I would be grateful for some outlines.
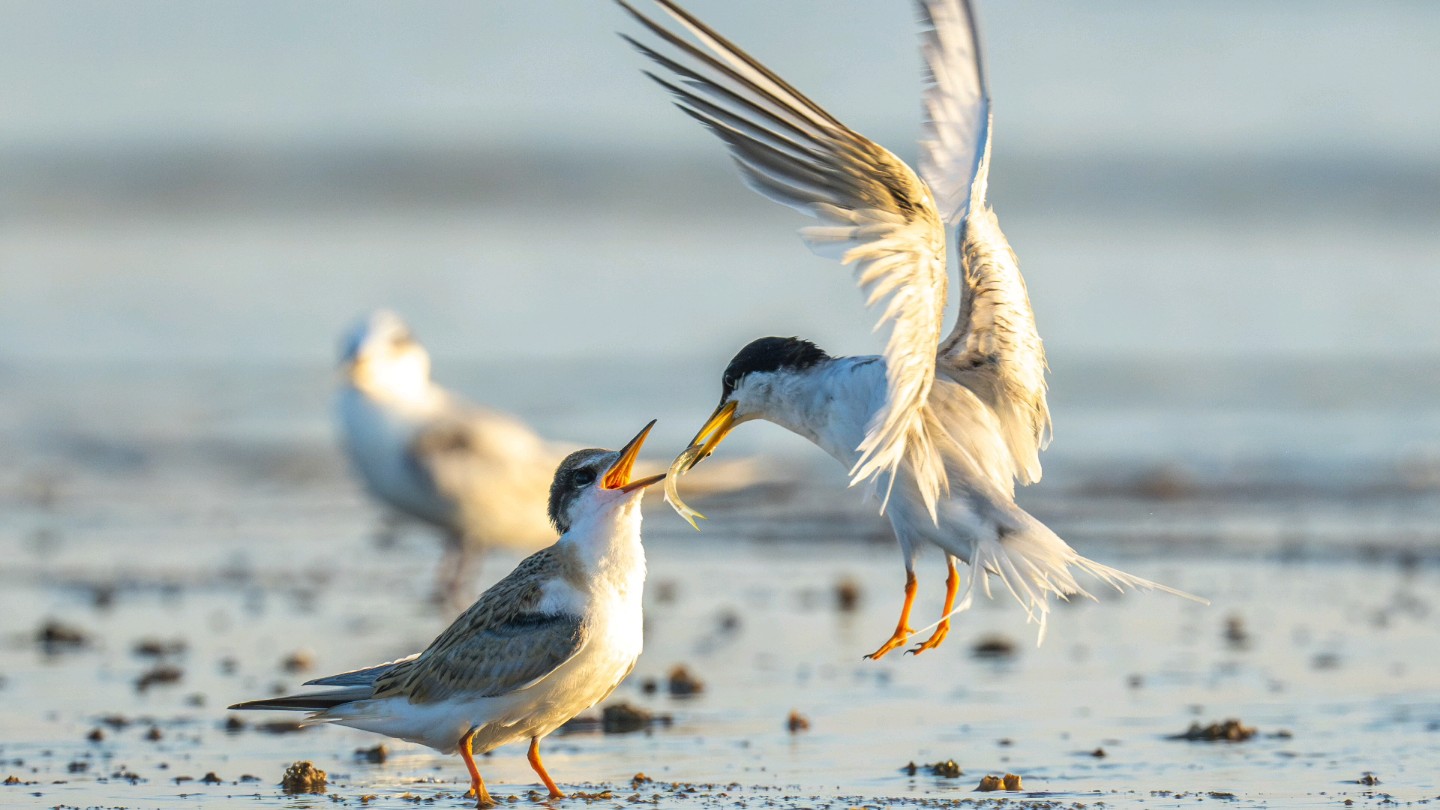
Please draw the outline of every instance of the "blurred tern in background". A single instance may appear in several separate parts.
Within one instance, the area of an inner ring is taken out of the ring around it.
[[[512,742],[529,740],[529,761],[553,800],[565,797],[540,760],[539,741],[579,713],[607,697],[632,670],[643,647],[642,593],[646,571],[639,507],[645,488],[663,478],[663,474],[632,481],[632,467],[653,421],[621,451],[577,450],[556,469],[549,491],[548,514],[560,536],[555,544],[530,556],[489,589],[423,652],[394,662],[311,681],[305,685],[334,687],[328,691],[250,701],[229,707],[240,710],[311,711],[306,722],[346,725],[425,745],[444,753],[459,751],[467,767],[477,807],[495,807],[473,757]]]
[[[919,175],[893,154],[849,128],[761,64],[670,0],[654,0],[699,46],[618,0],[659,41],[653,46],[624,37],[670,77],[646,73],[675,96],[679,107],[723,140],[751,189],[822,221],[801,231],[812,249],[852,266],[869,305],[883,304],[877,327],[889,325],[888,339],[882,356],[831,357],[812,343],[794,338],[761,338],[741,349],[724,372],[720,405],[672,467],[666,496],[687,520],[700,516],[679,501],[677,478],[709,455],[737,423],[764,418],[805,437],[839,460],[876,499],[899,541],[906,569],[905,599],[895,631],[871,659],[905,644],[914,632],[908,620],[917,588],[913,562],[927,542],[946,552],[949,573],[943,614],[930,637],[909,651],[919,653],[939,645],[948,633],[950,616],[971,606],[977,580],[988,596],[993,576],[1023,605],[1043,641],[1051,596],[1089,595],[1074,576],[1080,570],[1121,591],[1130,586],[1187,595],[1086,559],[1014,502],[1014,480],[1028,485],[1042,476],[1038,453],[1050,442],[1051,422],[1046,400],[1045,357],[1017,260],[986,201],[991,141],[990,101],[972,8],[959,0],[921,1],[926,120]],[[948,282],[947,232],[956,232],[962,283],[959,320],[947,338],[941,333]],[[969,563],[969,581],[961,594],[957,562]]]
[[[343,342],[337,412],[343,445],[359,478],[372,497],[394,513],[438,527],[444,534],[445,553],[438,569],[437,594],[447,605],[458,608],[469,602],[483,552],[492,546],[528,552],[554,541],[556,535],[546,516],[545,490],[557,463],[576,447],[544,439],[516,417],[471,403],[432,382],[430,356],[398,314],[380,309],[357,322]],[[743,461],[719,471],[706,482],[709,492],[743,488],[754,483],[754,465]]]

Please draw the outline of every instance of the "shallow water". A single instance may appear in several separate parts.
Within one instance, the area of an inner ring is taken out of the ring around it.
[[[1434,483],[1385,475],[1266,479],[1283,465],[1250,470],[1193,465],[1189,478],[1156,478],[1153,452],[1093,476],[1094,458],[1074,453],[1027,502],[1090,557],[1212,599],[1210,608],[1151,593],[1058,607],[1042,648],[1017,606],[998,598],[961,617],[945,646],[918,658],[860,659],[889,633],[900,598],[900,558],[875,517],[845,496],[836,473],[805,451],[780,444],[793,485],[698,504],[712,517],[698,536],[663,508],[648,511],[647,647],[634,676],[612,696],[674,719],[643,734],[556,734],[544,746],[550,770],[567,789],[615,791],[601,806],[626,805],[633,794],[660,804],[846,806],[1010,798],[1017,801],[1172,807],[1199,801],[1304,806],[1434,800],[1440,793],[1440,638],[1434,614],[1438,581]],[[66,386],[16,374],[2,435],[15,463],[0,490],[0,677],[0,770],[26,783],[0,788],[5,803],[20,806],[329,806],[331,798],[284,797],[275,786],[288,763],[307,758],[331,774],[330,794],[349,805],[376,794],[385,806],[408,806],[405,794],[459,807],[460,761],[395,742],[382,765],[354,758],[381,738],[337,727],[274,735],[255,726],[280,715],[244,715],[245,729],[227,732],[225,704],[294,687],[305,679],[419,650],[446,622],[426,600],[438,547],[419,531],[384,549],[375,544],[376,516],[351,487],[327,438],[319,385],[312,409],[278,405],[306,375],[255,371],[228,392],[203,375],[125,375],[71,381],[109,403],[106,409],[64,409]],[[536,785],[518,746],[481,761],[494,792],[525,797]],[[157,662],[132,652],[140,639],[183,640],[178,683],[136,687]],[[1258,728],[1257,737],[1236,743],[1180,742],[1165,737],[1230,717]],[[32,637],[48,618],[82,629],[93,641],[82,649],[45,651]],[[681,700],[664,694],[667,672],[682,663],[706,683],[702,694]],[[619,401],[576,429],[621,434],[635,403]],[[937,610],[942,579],[938,560],[923,561],[919,618]],[[1026,794],[974,793],[981,775],[1020,774]],[[902,772],[903,765],[954,759],[965,772],[956,779]],[[1013,656],[979,659],[971,648],[993,635],[1014,643]],[[857,582],[862,598],[852,612],[837,607],[836,585]],[[482,575],[487,582],[507,571],[516,557],[494,557]],[[314,667],[288,673],[281,660],[303,649]],[[792,709],[809,718],[809,731],[785,730]],[[1375,787],[1355,783],[1367,771],[1381,778]],[[110,714],[129,720],[123,729],[104,725]],[[658,782],[631,788],[637,771]],[[214,772],[222,784],[191,782]]]

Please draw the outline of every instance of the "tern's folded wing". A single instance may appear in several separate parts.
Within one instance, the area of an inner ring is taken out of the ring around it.
[[[406,449],[406,468],[419,490],[446,503],[458,506],[467,502],[478,490],[504,486],[503,493],[515,488],[545,492],[552,469],[560,457],[528,426],[510,415],[478,407],[455,398],[449,398],[445,409],[417,431]]]
[[[582,617],[568,613],[545,613],[538,610],[544,582],[559,574],[560,563],[552,546],[530,556],[509,575],[487,591],[418,657],[398,664],[376,683],[375,697],[404,696],[414,703],[434,702],[458,694],[481,697],[506,694],[534,685],[578,653],[586,641]]]
[[[728,147],[748,184],[761,194],[821,220],[824,224],[801,231],[813,249],[852,265],[870,306],[885,302],[877,326],[891,326],[884,354],[887,366],[888,397],[867,428],[852,475],[857,483],[891,471],[908,458],[914,465],[924,498],[932,506],[947,483],[922,415],[934,379],[935,351],[940,338],[947,281],[944,228],[929,189],[901,159],[850,129],[758,62],[669,0],[655,1],[704,47],[698,47],[620,1],[663,44],[654,48],[626,36],[633,46],[674,76],[672,81],[649,74],[676,97],[678,107],[710,128]]]

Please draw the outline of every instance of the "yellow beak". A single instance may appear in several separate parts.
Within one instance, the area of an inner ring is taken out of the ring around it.
[[[687,450],[682,455],[690,454],[687,466],[681,471],[685,472],[713,453],[718,446],[733,428],[735,423],[734,416],[737,406],[735,401],[722,404],[716,409],[697,433]]]
[[[629,492],[649,486],[665,479],[665,473],[633,481],[630,480],[630,475],[640,450],[657,420],[651,420],[621,451],[620,457],[606,472],[601,483],[602,488]]]
[[[696,519],[705,519],[704,515],[686,505],[678,494],[678,478],[712,453],[734,426],[737,403],[732,401],[718,407],[697,433],[688,447],[675,459],[670,468],[671,476],[666,485],[666,499],[681,517],[698,530]]]

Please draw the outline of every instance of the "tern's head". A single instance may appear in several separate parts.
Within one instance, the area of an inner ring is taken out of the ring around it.
[[[373,312],[354,325],[343,340],[339,367],[349,382],[359,389],[376,394],[397,394],[421,389],[428,383],[430,374],[430,359],[427,351],[413,336],[407,324],[394,312],[382,309]]]
[[[735,425],[757,418],[774,418],[774,414],[786,404],[782,401],[794,390],[786,385],[822,366],[830,356],[813,343],[796,337],[763,337],[750,342],[731,359],[722,376],[722,396],[719,404],[686,448],[672,463],[666,491],[667,501],[694,526],[694,518],[703,517],[680,501],[677,488],[678,477],[711,454]]]
[[[645,488],[663,479],[664,474],[631,480],[631,471],[644,441],[655,424],[654,419],[620,451],[589,449],[575,451],[565,458],[557,469],[550,492],[549,505],[549,518],[561,535],[586,519],[630,505],[638,504]]]
[[[784,381],[806,373],[829,359],[829,355],[812,342],[795,337],[765,337],[754,340],[739,351],[732,359],[722,375],[722,395],[719,405],[692,441],[691,449],[696,450],[689,466],[709,455],[733,426],[748,420],[765,416],[771,405],[773,397],[784,396]]]

